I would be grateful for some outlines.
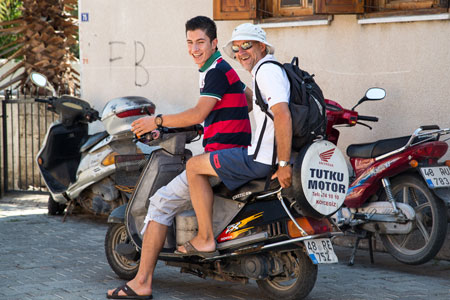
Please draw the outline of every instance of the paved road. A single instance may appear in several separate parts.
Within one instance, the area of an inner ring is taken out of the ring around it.
[[[62,217],[51,217],[46,215],[45,201],[47,197],[32,195],[13,195],[0,200],[0,300],[39,300],[84,299],[88,300],[105,299],[105,291],[123,283],[110,268],[104,255],[103,244],[107,226],[104,219],[100,219],[87,215],[71,215],[65,223],[61,222]],[[421,266],[407,266],[397,262],[386,253],[375,253],[375,265],[370,265],[367,251],[359,250],[355,266],[349,267],[345,264],[349,257],[351,250],[347,248],[336,247],[336,251],[340,260],[339,264],[319,266],[318,278],[315,287],[307,299],[343,299],[450,299],[450,261],[433,261]],[[209,279],[204,280],[188,274],[180,274],[178,269],[158,263],[154,285],[154,299],[264,299],[254,282],[247,285],[219,282]]]

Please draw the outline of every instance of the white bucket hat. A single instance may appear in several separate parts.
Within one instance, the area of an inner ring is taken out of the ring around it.
[[[273,54],[275,50],[273,46],[266,41],[266,34],[264,30],[260,27],[256,25],[249,23],[245,23],[238,26],[233,30],[231,39],[223,48],[224,52],[231,58],[235,59],[235,54],[231,48],[233,41],[239,41],[243,40],[248,41],[257,41],[266,44],[268,54]]]

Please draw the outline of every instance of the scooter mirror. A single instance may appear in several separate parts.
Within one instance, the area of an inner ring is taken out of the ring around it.
[[[367,90],[366,94],[366,98],[369,100],[381,100],[381,99],[385,98],[386,94],[385,90],[381,88],[371,88]]]
[[[32,72],[30,75],[30,78],[32,82],[36,85],[40,87],[45,87],[47,84],[47,79],[45,75],[36,72]]]
[[[364,102],[369,100],[371,101],[380,100],[384,98],[385,98],[386,94],[385,90],[381,88],[369,88],[366,92],[365,96],[359,100],[357,104],[351,109],[352,111],[359,105]]]

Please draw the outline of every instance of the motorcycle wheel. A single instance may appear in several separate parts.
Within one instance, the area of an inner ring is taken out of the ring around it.
[[[402,263],[414,265],[422,264],[433,258],[440,250],[446,238],[447,226],[447,211],[444,203],[435,197],[425,184],[421,178],[415,175],[410,174],[397,177],[391,183],[391,187],[394,197],[397,202],[401,202],[409,205],[415,210],[416,216],[414,228],[408,235],[380,235],[380,238],[387,251],[395,258]],[[384,192],[380,200],[387,201],[387,197]]]
[[[281,299],[285,300],[298,299],[303,299],[310,293],[314,286],[316,281],[318,268],[312,262],[305,252],[301,251],[293,251],[283,254],[283,259],[285,262],[285,277],[270,277],[264,280],[256,280],[258,287],[262,290],[263,294],[271,299]]]
[[[116,252],[115,249],[118,244],[130,242],[126,231],[125,224],[117,223],[110,226],[106,234],[105,241],[105,252],[108,262],[110,266],[117,275],[122,279],[126,280],[130,280],[134,278],[137,273],[139,267],[139,263],[135,261],[130,260]]]
[[[67,205],[56,202],[52,197],[53,196],[49,196],[48,203],[48,215],[52,215],[63,214],[66,207],[66,206]]]

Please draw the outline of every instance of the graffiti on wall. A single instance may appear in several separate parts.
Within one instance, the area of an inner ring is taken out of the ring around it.
[[[135,86],[142,87],[146,86],[149,82],[149,72],[142,63],[145,57],[146,50],[145,46],[142,42],[138,41],[134,41],[134,64],[135,82]],[[122,41],[109,41],[109,59],[110,65],[117,61],[123,59],[122,53],[125,53],[125,47],[126,43]]]

